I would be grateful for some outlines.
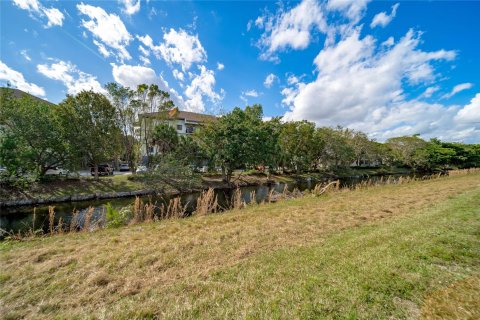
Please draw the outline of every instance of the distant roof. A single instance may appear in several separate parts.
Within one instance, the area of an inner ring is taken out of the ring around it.
[[[32,99],[37,100],[44,103],[48,104],[53,105],[54,103],[48,101],[35,96],[21,90],[15,88],[1,87],[0,86],[0,90],[8,90],[12,93],[13,97],[14,97],[19,99],[24,97],[28,97]]]
[[[175,110],[170,111],[168,115],[168,119],[182,119],[188,121],[199,122],[203,122],[214,121],[217,119],[215,116],[204,114],[185,111],[181,111],[177,109],[173,109]],[[155,117],[161,114],[160,112],[156,112],[152,113],[145,113],[140,115],[140,116],[145,117]]]

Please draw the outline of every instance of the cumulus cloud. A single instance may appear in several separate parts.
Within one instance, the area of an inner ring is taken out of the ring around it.
[[[140,0],[119,0],[119,1],[123,6],[122,12],[128,15],[132,15],[140,11]]]
[[[225,66],[224,65],[224,64],[218,62],[217,65],[217,70],[219,70],[219,71],[223,70]]]
[[[132,37],[126,28],[120,17],[114,14],[108,14],[103,8],[81,3],[76,6],[79,12],[87,16],[89,20],[82,19],[82,26],[91,32],[96,40],[94,43],[98,48],[100,52],[103,56],[115,55],[121,61],[132,59],[126,48],[132,39]],[[114,50],[107,50],[107,47]],[[109,55],[105,55],[107,51]]]
[[[327,4],[327,9],[330,11],[339,11],[343,13],[347,17],[355,23],[357,23],[362,17],[366,9],[367,5],[371,0],[329,0]]]
[[[454,119],[460,122],[469,123],[476,123],[477,125],[477,130],[480,131],[480,93],[477,93],[474,98],[470,101],[470,103],[460,110]]]
[[[105,91],[95,76],[81,71],[75,65],[68,61],[56,60],[56,62],[49,64],[41,64],[37,65],[37,71],[48,78],[62,82],[67,89],[67,93],[74,95],[84,90],[88,91],[91,90],[97,92],[104,93]]]
[[[63,26],[64,15],[61,11],[56,8],[51,7],[51,8],[44,7],[38,0],[13,0],[14,4],[21,9],[28,11],[32,17],[37,17],[43,20],[46,18],[47,22],[44,28],[48,28],[54,26]]]
[[[163,34],[163,42],[158,45],[155,45],[152,38],[148,34],[144,36],[137,36],[137,38],[142,44],[153,52],[157,58],[163,58],[168,64],[179,64],[183,71],[189,70],[193,63],[200,63],[206,61],[207,57],[206,52],[198,38],[198,35],[193,35],[188,33],[182,29],[176,30],[171,28],[171,29]]]
[[[197,67],[199,68],[200,73],[192,76],[192,80],[190,84],[186,87],[185,91],[185,95],[187,99],[185,101],[185,108],[187,111],[202,112],[206,111],[204,97],[209,101],[214,104],[218,104],[223,99],[224,93],[223,89],[218,93],[214,90],[216,81],[213,71],[208,69],[205,66],[201,65]]]
[[[260,57],[266,60],[274,60],[278,59],[275,54],[275,52],[284,50],[290,48],[296,50],[304,49],[311,43],[311,31],[314,29],[326,32],[327,26],[323,11],[319,2],[315,0],[304,0],[289,11],[285,11],[282,7],[274,14],[269,14],[257,18],[255,22],[256,26],[265,30],[257,44],[264,50]]]
[[[455,95],[456,94],[462,91],[467,90],[473,87],[473,83],[464,83],[454,86],[453,88],[450,92],[442,96],[442,99],[448,99]]]
[[[192,35],[181,29],[177,31],[171,28],[170,31],[165,33],[163,37],[165,41],[159,45],[159,51],[164,60],[171,64],[175,63],[180,65],[184,71],[189,69],[193,63],[199,63],[206,60],[206,52],[200,42],[197,35]]]
[[[399,3],[397,3],[392,6],[392,10],[389,16],[386,12],[381,12],[375,15],[370,25],[371,28],[378,26],[384,27],[388,25],[393,19],[396,15],[397,10],[399,5]]]
[[[417,99],[407,100],[404,90],[405,84],[418,85],[434,81],[437,76],[432,65],[433,61],[448,61],[454,59],[456,55],[454,51],[442,50],[428,52],[418,49],[421,35],[411,30],[394,45],[388,49],[377,47],[376,40],[371,36],[360,37],[360,26],[351,35],[334,45],[322,49],[314,60],[317,78],[310,82],[296,82],[282,90],[284,104],[290,106],[290,110],[285,115],[285,120],[299,120],[303,119],[314,121],[319,125],[335,126],[340,125],[369,132],[372,137],[382,140],[397,135],[421,133],[430,136],[443,137],[450,140],[454,137],[461,138],[472,128],[462,128],[457,124],[452,124],[452,120],[461,108],[427,103]],[[430,89],[429,94],[433,93],[435,89]],[[458,130],[458,134],[452,131]]]
[[[278,81],[278,78],[275,74],[271,73],[265,78],[264,82],[264,86],[267,88],[271,88],[276,80]]]
[[[182,97],[178,95],[176,91],[170,88],[168,82],[164,80],[161,75],[157,75],[155,71],[151,68],[143,66],[128,65],[124,64],[118,65],[112,62],[112,74],[115,81],[123,86],[135,89],[138,85],[143,84],[157,84],[161,90],[171,93],[171,98],[175,105],[181,108],[184,106]]]
[[[27,82],[24,77],[22,73],[12,69],[0,60],[0,80],[6,81],[12,86],[21,90],[29,93],[33,95],[38,96],[45,97],[45,90],[41,87],[33,83]]]

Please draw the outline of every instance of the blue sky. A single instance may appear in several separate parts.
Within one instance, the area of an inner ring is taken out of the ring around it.
[[[480,1],[427,1],[309,0],[284,2],[264,1],[151,1],[137,0],[105,1],[63,1],[16,0],[1,2],[0,84],[7,83],[53,102],[60,102],[67,93],[74,94],[84,89],[101,91],[104,84],[114,81],[130,87],[142,82],[154,82],[171,93],[176,104],[182,109],[200,112],[218,113],[255,103],[263,104],[265,117],[284,116],[285,120],[309,120],[325,126],[341,125],[367,132],[371,137],[382,141],[393,136],[421,133],[426,138],[437,137],[450,141],[480,142],[480,35]]]

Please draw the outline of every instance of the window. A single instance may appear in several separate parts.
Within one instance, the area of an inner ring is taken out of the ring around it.
[[[193,134],[195,130],[194,126],[186,126],[186,133],[189,134]]]
[[[180,124],[178,125],[177,126],[177,131],[182,131],[183,130],[183,126]]]

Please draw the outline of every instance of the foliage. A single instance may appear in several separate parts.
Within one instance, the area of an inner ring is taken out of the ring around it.
[[[17,177],[29,173],[33,179],[43,176],[47,170],[58,166],[67,167],[72,167],[72,149],[70,144],[63,134],[64,129],[56,111],[56,106],[28,96],[19,99],[13,98],[9,88],[1,88],[0,128],[0,164],[5,167],[10,176]]]
[[[170,94],[167,92],[159,89],[158,85],[152,84],[150,85],[140,84],[134,92],[134,99],[133,103],[142,114],[138,119],[141,126],[140,138],[144,146],[144,153],[145,151],[147,165],[150,166],[151,151],[154,141],[152,137],[155,126],[169,117],[175,114],[176,110],[173,102],[170,98]]]
[[[83,91],[75,96],[68,95],[66,99],[59,105],[59,110],[65,131],[65,136],[72,146],[76,153],[78,159],[85,158],[89,164],[95,168],[95,175],[98,179],[98,165],[113,158],[119,154],[120,140],[121,133],[116,122],[116,110],[104,95],[90,91]]]
[[[119,210],[114,208],[110,203],[105,204],[106,214],[106,226],[110,228],[116,228],[121,226],[126,225],[131,218],[131,213],[128,208],[123,208]]]
[[[208,123],[200,133],[203,148],[205,149],[208,156],[216,163],[221,166],[224,181],[229,183],[234,169],[250,165],[258,164],[266,161],[266,155],[272,154],[266,149],[270,146],[266,141],[265,127],[262,121],[263,111],[260,105],[253,106],[247,106],[244,111],[239,108],[235,108],[229,113],[219,118],[214,122]]]
[[[174,152],[174,156],[178,163],[186,166],[190,165],[195,167],[199,167],[208,161],[208,157],[204,149],[200,145],[198,137],[194,136],[180,136],[176,147]]]
[[[127,162],[131,171],[135,172],[139,160],[140,144],[138,140],[135,136],[135,127],[138,120],[138,115],[140,111],[139,104],[135,99],[135,92],[128,87],[124,87],[116,83],[108,83],[105,87],[108,93],[108,95],[112,104],[116,110],[116,123],[121,132],[121,140],[123,152],[122,158]]]
[[[153,132],[152,139],[153,144],[157,147],[157,152],[164,154],[168,153],[174,150],[179,142],[179,138],[177,133],[175,129],[167,123],[161,123],[156,126],[155,127]]]

